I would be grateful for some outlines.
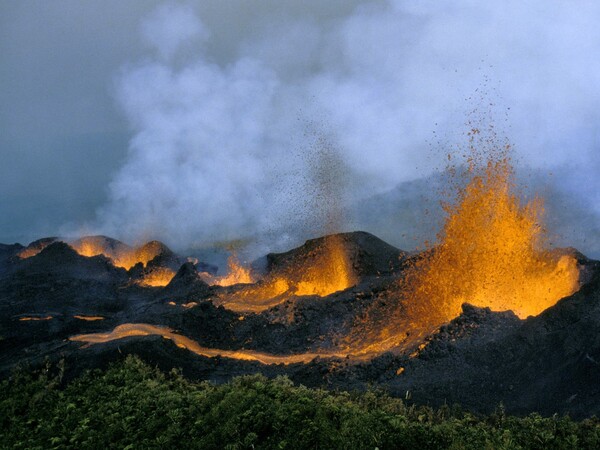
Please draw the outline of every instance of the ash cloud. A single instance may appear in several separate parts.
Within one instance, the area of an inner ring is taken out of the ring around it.
[[[465,139],[465,121],[473,107],[490,114],[513,145],[520,165],[539,175],[525,181],[553,193],[550,203],[565,205],[551,208],[553,229],[591,254],[600,255],[597,224],[600,186],[596,175],[600,166],[600,59],[599,3],[588,1],[555,2],[550,9],[544,1],[510,2],[367,2],[340,15],[292,14],[281,9],[264,15],[226,42],[214,42],[223,32],[204,21],[197,3],[170,3],[159,7],[141,23],[142,35],[151,50],[145,59],[125,66],[117,78],[115,93],[134,133],[127,159],[110,184],[108,203],[99,210],[96,229],[132,241],[155,236],[178,248],[206,245],[218,241],[279,236],[272,246],[288,244],[328,227],[314,213],[315,205],[329,205],[332,200],[319,201],[322,190],[310,188],[310,176],[320,144],[336,151],[336,164],[343,160],[343,170],[332,170],[335,204],[351,212],[337,228],[365,227],[404,248],[415,248],[415,234],[408,236],[422,217],[399,209],[423,206],[417,199],[433,197],[428,177],[443,164],[442,157]],[[386,207],[378,222],[378,204]],[[214,51],[221,44],[228,52]]]

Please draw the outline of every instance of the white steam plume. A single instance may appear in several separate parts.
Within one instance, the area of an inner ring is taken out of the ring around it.
[[[522,164],[549,171],[568,165],[555,180],[558,190],[584,196],[588,208],[598,213],[600,153],[600,26],[600,3],[592,1],[556,1],[551,6],[543,0],[490,2],[396,1],[366,3],[343,17],[325,19],[279,15],[248,28],[253,31],[232,44],[237,53],[224,59],[210,52],[211,24],[194,14],[194,3],[162,5],[142,25],[142,35],[156,50],[148,59],[124,68],[118,80],[117,95],[134,131],[127,160],[110,185],[110,202],[99,211],[99,226],[105,233],[131,240],[153,236],[179,247],[294,229],[300,215],[311,214],[306,205],[305,173],[311,168],[302,153],[319,142],[309,125],[319,121],[344,161],[347,193],[340,201],[349,201],[389,190],[398,184],[425,176],[444,163],[432,159],[429,145],[434,131],[452,143],[464,132],[466,113],[475,103],[467,99],[489,79],[494,103]],[[504,124],[504,108],[511,109]]]

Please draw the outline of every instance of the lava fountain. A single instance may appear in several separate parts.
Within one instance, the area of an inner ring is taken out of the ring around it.
[[[468,168],[472,178],[465,188],[460,191],[456,203],[445,206],[447,217],[444,227],[439,236],[439,245],[431,250],[428,256],[418,261],[410,279],[413,298],[422,304],[425,299],[432,299],[429,307],[448,320],[454,317],[460,312],[461,303],[467,302],[479,307],[489,307],[493,310],[511,310],[521,318],[539,314],[562,298],[575,292],[579,286],[579,273],[577,262],[573,256],[550,251],[546,246],[544,229],[541,225],[544,210],[542,200],[538,197],[523,205],[515,191],[512,166],[508,155],[504,154],[501,158],[487,161],[483,168],[474,163]]]
[[[295,285],[294,294],[299,296],[306,295],[315,295],[323,297],[339,291],[347,289],[356,283],[356,278],[354,274],[350,260],[346,252],[343,241],[340,235],[325,236],[323,245],[316,251],[313,260],[311,264],[304,266],[292,268],[295,273],[290,275],[289,278],[298,280]]]
[[[350,339],[345,339],[346,345],[353,348],[360,347],[365,351],[381,351],[394,348],[407,348],[419,339],[460,314],[462,303],[468,303],[498,311],[511,310],[521,319],[538,314],[579,289],[579,268],[575,257],[568,253],[549,249],[542,222],[544,210],[542,199],[538,198],[523,203],[515,184],[509,146],[486,152],[477,151],[471,140],[471,151],[467,157],[466,184],[456,190],[455,200],[443,205],[446,217],[442,230],[437,234],[437,243],[416,257],[399,282],[397,291],[378,302],[356,323]],[[459,177],[456,168],[450,168],[449,173]],[[477,135],[479,130],[472,130],[471,135]]]
[[[234,253],[230,255],[227,262],[228,268],[226,275],[218,277],[205,272],[201,273],[201,278],[209,284],[212,285],[224,286],[229,286],[237,284],[251,284],[255,282],[250,270],[242,264],[236,254]]]
[[[323,297],[348,288],[356,284],[357,280],[343,240],[340,235],[330,235],[319,240],[319,244],[277,273],[271,273],[257,283],[241,286],[233,291],[220,294],[217,303],[235,311],[244,312],[259,312],[283,302],[292,296],[307,296],[311,295]],[[234,264],[230,264],[230,270],[227,276],[215,279],[214,284],[226,286],[236,283],[249,283],[253,282],[248,270],[243,268],[234,260]]]

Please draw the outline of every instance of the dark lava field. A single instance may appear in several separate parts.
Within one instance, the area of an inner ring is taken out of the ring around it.
[[[367,232],[337,234],[353,268],[352,286],[328,295],[299,295],[300,290],[274,289],[277,280],[303,276],[293,267],[305,267],[325,238],[314,239],[286,253],[266,255],[251,266],[253,281],[222,286],[205,281],[217,268],[177,255],[160,242],[149,243],[153,258],[124,269],[114,263],[116,259],[101,255],[86,257],[76,251],[77,245],[49,237],[26,246],[0,244],[0,377],[7,378],[15,367],[38,368],[64,359],[68,380],[89,368],[103,367],[132,353],[163,369],[181,368],[188,378],[223,382],[235,376],[260,372],[268,376],[285,375],[306,386],[344,390],[365,389],[373,385],[412,402],[434,406],[457,403],[476,412],[490,412],[502,402],[508,413],[523,414],[535,411],[545,414],[567,413],[576,418],[600,414],[600,264],[573,250],[564,250],[576,258],[580,273],[580,289],[537,315],[522,319],[510,311],[494,311],[464,303],[460,315],[445,323],[416,330],[407,322],[397,322],[404,340],[378,349],[375,340],[355,351],[353,343],[363,335],[376,336],[384,320],[373,315],[373,311],[402,310],[402,295],[397,295],[399,279],[418,256],[395,248]],[[106,237],[83,238],[101,242],[107,254],[125,244]],[[170,274],[168,284],[140,282],[152,274]],[[268,303],[260,296],[271,288]]]

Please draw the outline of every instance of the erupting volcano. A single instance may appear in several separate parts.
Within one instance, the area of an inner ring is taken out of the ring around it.
[[[407,291],[411,294],[413,304],[421,304],[427,315],[446,321],[458,315],[462,303],[466,302],[497,311],[511,310],[521,318],[539,314],[562,298],[572,294],[579,289],[579,271],[574,256],[547,248],[543,227],[543,202],[539,197],[523,205],[512,181],[513,172],[508,154],[500,153],[496,158],[485,161],[471,160],[467,171],[471,178],[466,187],[460,190],[455,204],[446,205],[447,218],[439,237],[439,243],[416,262],[414,268],[407,278]]]
[[[576,294],[581,284],[591,291],[599,266],[573,250],[550,249],[543,225],[543,202],[539,197],[525,202],[514,180],[509,147],[478,151],[473,139],[479,132],[474,129],[466,164],[449,168],[451,197],[443,206],[446,216],[436,242],[421,252],[406,253],[365,232],[340,233],[309,240],[301,246],[283,253],[269,253],[257,263],[242,263],[235,251],[230,254],[225,275],[214,275],[217,269],[193,259],[180,257],[156,240],[135,248],[103,236],[84,237],[76,240],[42,239],[27,246],[6,246],[2,290],[9,301],[1,304],[12,331],[0,345],[15,345],[17,349],[2,367],[6,370],[26,356],[40,335],[51,342],[68,342],[73,355],[95,355],[130,348],[156,357],[205,370],[220,370],[222,360],[234,361],[239,370],[257,370],[301,376],[318,368],[343,385],[358,371],[361,382],[369,383],[375,366],[381,381],[399,389],[425,382],[439,370],[433,362],[452,345],[458,345],[458,352],[475,352],[482,364],[488,364],[487,345],[510,346],[523,338],[518,334],[531,329],[544,333],[561,321],[546,319],[562,309],[558,303],[561,298],[588,307]],[[461,360],[452,362],[457,377],[468,369]],[[36,335],[26,331],[34,327],[46,327]],[[52,280],[54,288],[48,291],[45,279]],[[55,344],[51,344],[47,354],[54,355]]]
[[[578,262],[572,252],[548,248],[543,224],[543,201],[539,197],[523,204],[515,182],[509,146],[482,151],[473,143],[480,130],[474,129],[470,132],[471,144],[464,173],[454,166],[447,169],[454,183],[449,189],[454,191],[453,201],[443,204],[446,217],[442,230],[437,234],[438,242],[412,259],[411,263],[401,276],[395,289],[383,293],[384,304],[375,303],[356,324],[351,334],[343,340],[347,350],[359,348],[367,352],[380,352],[397,348],[411,348],[438,327],[458,316],[464,303],[499,311],[510,310],[522,319],[539,314],[579,289],[579,273]]]

